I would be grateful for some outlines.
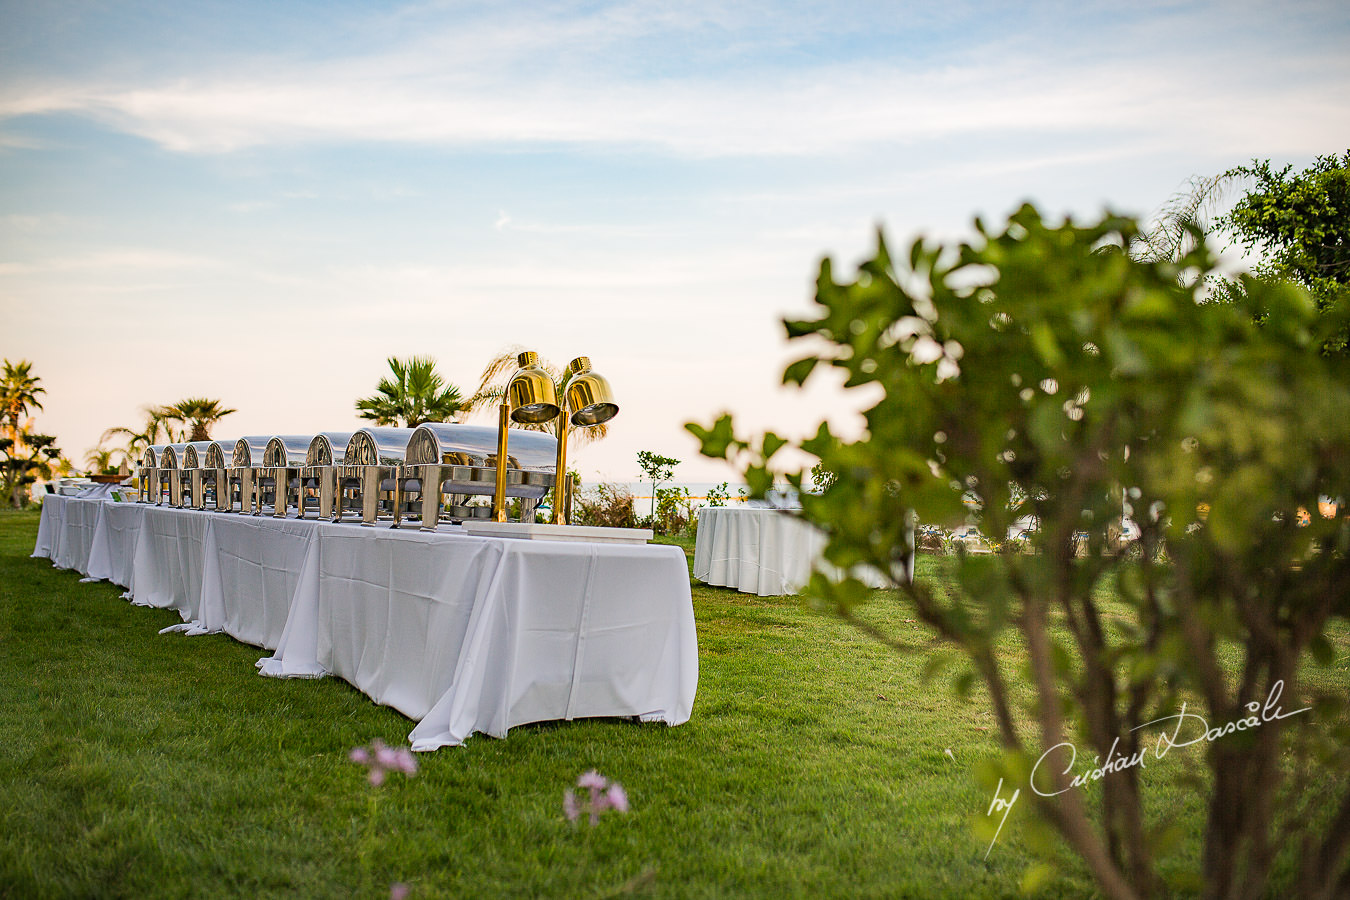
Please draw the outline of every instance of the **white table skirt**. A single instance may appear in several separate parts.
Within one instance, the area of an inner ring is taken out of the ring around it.
[[[688,721],[697,685],[697,644],[687,572],[682,552],[675,547],[476,538],[462,534],[235,515],[48,496],[34,554],[73,563],[80,571],[126,585],[134,603],[177,609],[189,634],[220,632],[276,651],[257,663],[264,674],[286,677],[337,674],[373,698],[419,721],[409,738],[420,751],[459,743],[476,731],[503,737],[510,727],[529,722],[597,716],[634,716],[675,725]]]
[[[822,561],[821,554],[826,542],[824,535],[793,512],[770,508],[744,507],[706,507],[698,510],[698,524],[693,567],[694,576],[705,583],[763,596],[795,594],[808,582],[813,566],[837,576],[837,570]],[[859,568],[853,575],[873,587],[890,586],[885,577],[870,569]]]
[[[147,507],[133,503],[106,502],[98,506],[98,521],[93,535],[86,574],[91,577],[130,587],[133,579],[136,545],[139,538],[142,519]]]

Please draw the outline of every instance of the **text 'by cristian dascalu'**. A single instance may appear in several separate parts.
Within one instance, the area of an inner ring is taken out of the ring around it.
[[[1172,722],[1176,724],[1171,733],[1161,733],[1153,750],[1154,758],[1162,760],[1172,749],[1215,740],[1237,732],[1255,729],[1265,723],[1287,718],[1308,711],[1311,706],[1285,713],[1278,704],[1285,684],[1282,679],[1274,683],[1264,705],[1257,700],[1247,704],[1248,716],[1211,728],[1203,717],[1187,710],[1183,701],[1178,714],[1167,716],[1136,726],[1132,731]],[[1060,774],[1067,775],[1073,770],[1078,754],[1076,746],[1066,740],[1045,751],[1034,766],[1029,779],[1029,788],[1041,797],[1053,797],[1075,788],[1080,788],[1115,773],[1134,767],[1144,768],[1149,749],[1144,748],[1128,756],[1117,755],[1118,736],[1113,742],[1105,761],[1099,764],[1095,758],[1093,767],[1073,776],[1068,787],[1059,790],[1043,791],[1037,785],[1037,772],[1050,756],[1066,747],[1068,751],[1068,760]],[[1022,790],[1018,788],[1005,797],[1003,791],[1004,782],[1001,777],[986,815],[991,817],[1002,812],[997,830],[985,854],[987,858]]]

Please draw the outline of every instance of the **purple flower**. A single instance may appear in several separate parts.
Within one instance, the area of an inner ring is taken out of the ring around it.
[[[387,772],[396,771],[410,777],[417,773],[418,765],[409,748],[390,748],[379,739],[375,739],[368,746],[355,748],[349,752],[349,760],[368,767],[368,779],[372,785],[377,787],[383,785]]]
[[[405,883],[397,882],[390,886],[390,900],[404,900],[410,894],[410,886]]]
[[[563,806],[564,814],[569,822],[575,822],[578,818],[580,814],[580,808],[577,797],[571,789],[567,789],[564,793]]]
[[[605,796],[606,801],[609,807],[620,813],[627,813],[629,809],[628,799],[625,791],[621,785],[615,782],[609,788]]]
[[[599,774],[596,770],[592,769],[580,776],[577,781],[577,787],[595,790],[604,790],[609,784],[608,780]]]
[[[577,779],[577,793],[570,789],[564,790],[563,811],[568,821],[575,823],[584,812],[592,826],[597,825],[603,812],[611,809],[625,814],[629,809],[629,801],[625,790],[619,783],[610,781],[592,768]]]
[[[409,748],[399,748],[396,755],[396,767],[406,776],[410,777],[416,774],[418,766],[412,752]]]

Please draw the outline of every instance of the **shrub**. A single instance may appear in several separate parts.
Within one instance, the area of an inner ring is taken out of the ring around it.
[[[634,508],[634,498],[631,492],[621,486],[610,483],[599,483],[592,493],[577,495],[574,500],[576,508],[573,513],[576,524],[595,526],[628,528],[639,527]]]
[[[1288,847],[1300,897],[1350,895],[1350,730],[1343,691],[1318,691],[1304,679],[1305,666],[1335,661],[1326,626],[1350,619],[1350,521],[1340,511],[1298,519],[1322,498],[1350,498],[1350,360],[1319,351],[1348,321],[1339,307],[1319,316],[1306,292],[1289,285],[1247,280],[1230,303],[1203,303],[1199,292],[1216,263],[1201,238],[1179,261],[1133,261],[1124,251],[1139,234],[1133,221],[1110,216],[1089,226],[1049,225],[1028,205],[1000,231],[976,223],[979,239],[950,248],[915,241],[903,260],[892,260],[883,240],[853,281],[836,282],[829,259],[821,263],[814,318],[785,322],[789,338],[807,338],[818,351],[788,366],[783,381],[801,385],[818,366],[836,367],[879,399],[866,413],[866,440],[844,443],[824,425],[800,446],[838,476],[821,494],[800,493],[804,515],[829,536],[824,558],[844,573],[863,563],[887,574],[922,623],[969,658],[958,689],[983,679],[1005,750],[992,769],[1007,812],[1018,797],[1083,859],[1106,897],[1162,896],[1198,882],[1207,898],[1270,896],[1278,852]],[[1136,761],[1202,740],[1207,810],[1200,869],[1165,880],[1160,862],[1177,840],[1166,810],[1148,813]],[[982,533],[1003,536],[1020,516],[1033,515],[1040,528],[993,554],[957,556],[957,589],[949,593],[904,575],[913,520],[947,523],[963,513],[963,499],[974,499]],[[709,427],[690,424],[706,455],[742,462],[747,483],[761,496],[773,484],[772,457],[788,442],[772,433],[741,440],[725,415]],[[815,573],[807,593],[846,617],[872,594],[860,581]],[[1094,592],[1113,582],[1128,614],[1104,616]],[[1035,690],[1029,710],[1018,710],[1011,687],[1022,676]],[[1017,632],[1014,666],[994,650],[1009,629]],[[1113,540],[1109,530],[1130,518],[1139,529],[1134,541]]]

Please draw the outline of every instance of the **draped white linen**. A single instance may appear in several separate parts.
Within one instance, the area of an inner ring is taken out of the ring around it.
[[[130,587],[133,579],[136,547],[140,534],[141,522],[147,507],[139,504],[106,502],[98,506],[98,521],[93,536],[90,550],[87,574],[91,577]],[[46,518],[46,508],[44,504],[44,522]]]
[[[820,559],[826,541],[824,535],[792,510],[758,507],[706,507],[698,510],[698,524],[693,567],[693,576],[707,584],[734,588],[739,591],[764,596],[795,594],[807,583],[814,565],[837,578],[838,572]],[[860,567],[852,574],[872,587],[888,586],[886,579],[874,570]]]
[[[706,507],[699,510],[693,571],[696,578],[709,584],[730,587],[743,592],[769,596],[797,593],[809,579],[812,563],[824,546],[824,537],[792,512],[768,508],[734,507]]]
[[[283,677],[334,674],[419,722],[409,737],[418,751],[458,744],[476,731],[502,737],[510,727],[530,722],[597,716],[628,716],[675,725],[688,721],[697,685],[697,643],[685,557],[677,547],[499,539],[291,519],[230,515],[137,504],[48,496],[34,553],[128,587],[133,603],[177,609],[189,635],[220,631],[276,652],[257,663],[263,674]]]

